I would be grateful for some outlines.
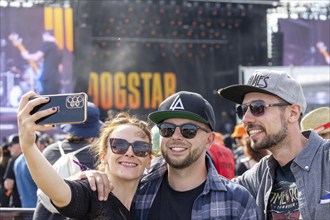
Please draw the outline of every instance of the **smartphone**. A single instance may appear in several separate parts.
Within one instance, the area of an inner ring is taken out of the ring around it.
[[[57,94],[47,95],[32,97],[31,99],[39,97],[48,97],[50,98],[49,102],[36,106],[30,113],[31,115],[39,111],[55,107],[57,108],[57,112],[51,115],[41,118],[35,122],[38,124],[52,124],[56,125],[63,124],[76,124],[85,122],[87,118],[87,100],[88,98],[86,93],[71,93],[69,94]]]

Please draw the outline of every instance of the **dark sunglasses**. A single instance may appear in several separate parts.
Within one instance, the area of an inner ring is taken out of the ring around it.
[[[114,138],[110,138],[109,140],[111,149],[113,153],[118,154],[125,154],[130,146],[132,146],[133,151],[136,156],[140,157],[144,157],[148,156],[151,151],[152,146],[151,143],[146,142],[142,141],[136,141],[132,143],[130,143],[124,139]]]
[[[250,110],[253,116],[257,116],[255,117],[261,116],[265,113],[265,109],[266,107],[283,106],[288,106],[291,104],[287,103],[283,103],[265,104],[264,102],[260,101],[253,101],[255,102],[251,102],[249,105],[243,104],[239,105],[236,109],[236,113],[239,119],[242,119],[246,112],[247,112],[248,108],[250,108]]]
[[[189,123],[180,125],[176,125],[171,123],[165,123],[156,124],[159,129],[160,135],[167,138],[170,137],[172,137],[175,131],[176,127],[179,127],[180,129],[181,134],[184,138],[191,139],[195,137],[197,133],[198,129],[200,129],[208,133],[208,132],[212,132],[209,129],[203,128],[194,124]]]

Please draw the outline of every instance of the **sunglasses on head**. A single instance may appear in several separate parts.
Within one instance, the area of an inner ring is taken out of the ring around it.
[[[118,154],[125,154],[130,146],[132,146],[133,151],[136,156],[140,157],[144,157],[148,156],[151,151],[152,145],[151,147],[151,143],[146,142],[142,141],[136,141],[132,143],[129,143],[127,140],[118,138],[110,138],[109,140],[111,149],[113,153]]]
[[[283,106],[288,106],[291,104],[287,103],[283,103],[265,104],[264,102],[260,101],[253,101],[255,102],[251,102],[249,105],[243,104],[239,105],[236,109],[236,113],[239,119],[242,119],[246,112],[247,112],[248,108],[250,108],[250,111],[254,117],[255,115],[256,117],[261,116],[265,113],[265,109],[266,107]]]
[[[179,127],[180,129],[181,134],[184,138],[191,139],[195,137],[197,133],[198,129],[200,129],[208,133],[208,132],[212,132],[209,129],[203,128],[194,124],[188,123],[180,125],[176,125],[171,123],[164,122],[157,125],[158,128],[161,136],[164,137],[169,138],[167,137],[172,137],[175,131],[176,127]]]

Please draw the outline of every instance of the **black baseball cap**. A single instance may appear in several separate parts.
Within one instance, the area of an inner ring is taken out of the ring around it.
[[[14,144],[18,144],[19,142],[19,135],[17,134],[13,134],[9,136],[8,141],[9,146],[10,146]]]
[[[215,116],[213,108],[207,100],[203,98],[200,94],[192,92],[186,91],[181,91],[172,95],[163,101],[160,105],[157,111],[150,113],[148,116],[151,121],[157,124],[167,119],[172,118],[181,118],[188,119],[204,123],[210,127],[213,132],[215,128]]]

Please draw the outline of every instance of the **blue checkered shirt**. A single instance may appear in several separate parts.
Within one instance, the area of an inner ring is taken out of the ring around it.
[[[206,163],[208,170],[208,176],[202,193],[195,199],[191,215],[191,220],[227,219],[257,219],[255,200],[245,188],[221,176],[219,176],[209,156],[206,156]],[[164,159],[161,157],[156,159],[156,161],[151,171],[142,179],[138,190],[134,200],[132,208],[135,218],[141,220],[147,220],[149,211],[160,187],[164,175],[167,170],[167,165]]]

